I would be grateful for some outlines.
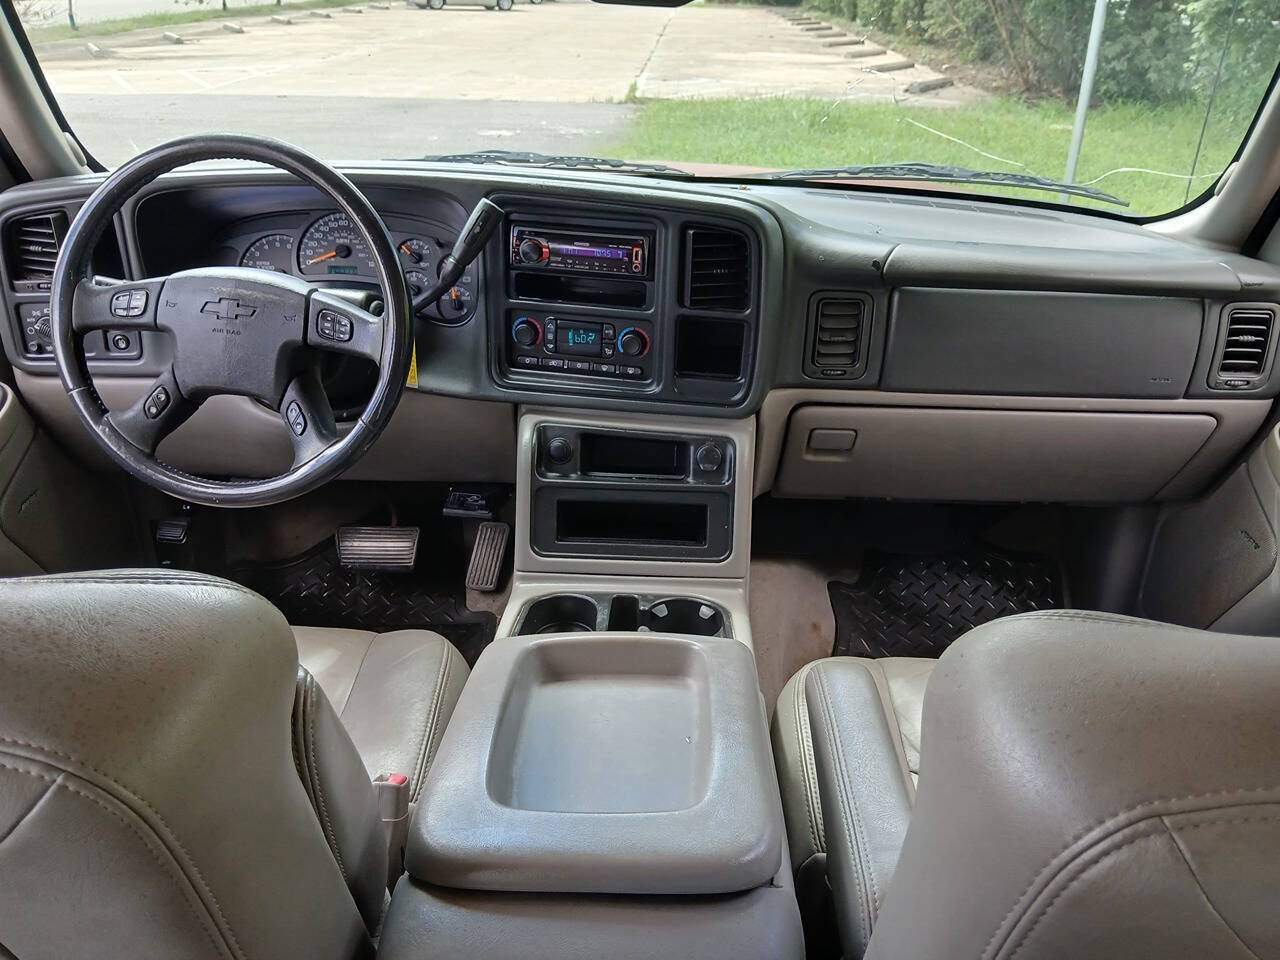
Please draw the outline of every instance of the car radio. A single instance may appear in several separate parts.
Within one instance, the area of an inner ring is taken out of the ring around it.
[[[580,319],[548,314],[517,311],[509,316],[508,358],[512,369],[548,371],[635,380],[646,380],[652,377],[652,324],[646,321]]]
[[[649,237],[641,234],[625,235],[581,231],[562,228],[545,228],[535,225],[512,227],[510,237],[510,264],[518,268],[573,273],[608,274],[643,278],[649,276]]]

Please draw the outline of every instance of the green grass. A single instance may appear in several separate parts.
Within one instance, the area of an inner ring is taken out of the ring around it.
[[[226,19],[233,20],[257,16],[286,15],[311,9],[334,8],[355,5],[363,0],[304,0],[282,6],[272,3],[237,6],[223,11],[217,0],[201,6],[176,4],[172,11],[81,24],[77,30],[64,23],[27,28],[29,40],[34,44],[70,39],[84,39],[113,35],[141,29],[152,29],[177,25]]]
[[[623,138],[609,147],[609,155],[680,163],[716,163],[785,168],[910,161],[958,164],[975,169],[1029,172],[1059,180],[1063,177],[1074,111],[1059,102],[1028,103],[1014,97],[995,96],[960,107],[942,108],[800,98],[641,101],[641,110]],[[1076,179],[1081,184],[1119,167],[1139,167],[1180,174],[1188,173],[1203,119],[1203,107],[1189,104],[1180,106],[1108,105],[1090,111]],[[1184,205],[1186,180],[1124,171],[1103,178],[1095,186],[1131,203],[1128,208],[1079,199],[1073,202],[1132,215],[1159,215]],[[1231,160],[1249,121],[1236,117],[1211,122],[1196,172],[1217,173]],[[1001,189],[996,192],[1052,201],[1057,194]],[[1206,178],[1192,181],[1193,199],[1214,181]],[[971,146],[1001,159],[984,156]],[[968,147],[938,134],[964,141]]]

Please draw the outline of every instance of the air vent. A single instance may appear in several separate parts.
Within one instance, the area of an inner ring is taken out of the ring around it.
[[[10,280],[16,290],[49,290],[62,240],[68,227],[65,213],[58,211],[19,218],[9,223],[7,249]]]
[[[747,309],[750,300],[751,262],[750,246],[746,236],[736,231],[707,227],[689,227],[686,232],[685,306],[693,309],[739,311]]]
[[[1242,381],[1260,376],[1266,367],[1275,317],[1275,309],[1252,305],[1238,305],[1228,309],[1222,349],[1217,368],[1218,379],[1226,386],[1240,386],[1230,381]]]
[[[861,357],[861,345],[864,319],[867,311],[866,301],[850,297],[827,297],[818,300],[810,360],[820,376],[829,377],[845,376],[858,367]]]

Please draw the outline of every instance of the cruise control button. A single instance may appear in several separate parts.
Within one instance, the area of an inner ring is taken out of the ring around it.
[[[306,420],[298,401],[291,401],[286,408],[286,418],[294,434],[301,437],[306,432]]]
[[[129,316],[130,302],[131,295],[129,291],[123,291],[112,296],[110,303],[110,311],[113,316],[123,318]]]
[[[170,402],[170,396],[164,386],[156,388],[148,398],[144,408],[144,414],[149,419],[157,419],[167,408]]]

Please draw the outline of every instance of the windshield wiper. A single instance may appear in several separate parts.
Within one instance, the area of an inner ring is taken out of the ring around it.
[[[1128,202],[1093,187],[1059,182],[1035,175],[1000,171],[980,171],[958,166],[918,162],[905,163],[860,165],[840,167],[790,170],[760,175],[760,179],[793,180],[820,180],[841,179],[864,180],[894,180],[928,182],[974,183],[1045,191],[1097,200],[1125,207],[1129,206]]]
[[[550,155],[533,152],[500,150],[495,149],[473,152],[424,156],[417,159],[428,162],[451,163],[484,164],[562,169],[578,169],[693,179],[694,175],[681,169],[663,164],[575,155]]]

